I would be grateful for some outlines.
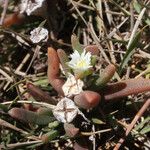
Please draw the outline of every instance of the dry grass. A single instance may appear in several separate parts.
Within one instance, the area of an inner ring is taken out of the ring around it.
[[[96,150],[113,149],[117,150],[121,146],[122,149],[150,149],[149,133],[150,129],[150,117],[148,116],[149,110],[149,92],[129,96],[117,102],[103,104],[89,112],[84,111],[85,115],[91,120],[92,124],[85,126],[80,126],[81,134],[75,138],[66,137],[61,123],[55,126],[55,122],[43,126],[39,125],[24,123],[16,120],[8,115],[8,111],[15,106],[27,108],[26,99],[30,104],[33,99],[26,91],[26,82],[30,81],[51,95],[54,99],[59,99],[56,93],[48,82],[47,75],[47,47],[51,46],[56,49],[61,48],[68,54],[72,53],[71,42],[71,36],[74,32],[78,37],[83,46],[94,44],[98,46],[100,53],[94,74],[99,75],[109,63],[115,64],[117,70],[111,82],[121,81],[127,79],[143,77],[150,80],[150,4],[150,0],[134,0],[130,1],[124,0],[86,0],[61,0],[47,1],[48,8],[45,16],[28,16],[24,15],[23,21],[18,24],[15,22],[8,26],[5,23],[6,19],[18,8],[19,1],[5,0],[5,4],[0,6],[0,11],[1,15],[0,22],[0,52],[0,112],[1,116],[0,123],[0,148],[5,149],[55,149],[73,149],[72,144],[80,141],[80,137],[85,137],[89,145],[89,149]],[[50,31],[48,43],[34,44],[29,40],[30,31],[41,24]],[[50,139],[48,143],[43,143],[40,137],[54,129],[58,131],[54,138]],[[39,102],[33,102],[33,111],[40,105],[49,108],[50,104]],[[87,140],[92,135],[93,141]]]

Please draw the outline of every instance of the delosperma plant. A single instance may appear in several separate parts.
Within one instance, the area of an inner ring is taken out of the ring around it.
[[[150,126],[149,128],[150,117],[148,116],[150,103],[149,94],[150,89],[149,40],[149,0],[139,1],[137,0],[125,2],[124,7],[122,5],[122,1],[103,1],[49,0],[22,0],[18,1],[10,0],[0,1],[0,65],[0,90],[3,89],[0,93],[0,132],[0,149],[18,149],[45,150],[49,149],[56,150],[66,149],[77,150],[108,150],[112,149],[116,150],[121,149],[149,149],[149,138]]]
[[[108,64],[104,70],[98,76],[94,76],[94,71],[97,60],[96,59],[100,53],[100,49],[95,45],[91,45],[84,47],[80,44],[76,36],[72,35],[72,42],[73,52],[69,57],[64,50],[60,49],[56,50],[52,47],[48,47],[48,67],[47,74],[48,80],[53,89],[57,92],[57,99],[50,96],[49,94],[30,82],[26,83],[27,91],[37,102],[25,102],[32,107],[28,107],[29,110],[21,108],[15,108],[10,109],[8,113],[11,117],[15,118],[20,121],[25,123],[39,125],[39,126],[44,125],[52,126],[50,131],[42,135],[40,139],[42,143],[47,143],[61,136],[66,135],[68,138],[75,139],[76,145],[74,148],[77,149],[88,145],[81,144],[84,138],[84,133],[82,136],[82,125],[91,127],[93,123],[91,119],[86,116],[86,111],[92,112],[92,109],[97,109],[109,102],[114,102],[130,95],[148,91],[150,90],[150,80],[142,78],[124,80],[117,82],[110,83],[116,71],[116,66],[112,64]],[[63,125],[64,135],[59,129],[60,125]],[[91,79],[90,83],[86,84],[89,78]],[[149,102],[146,106],[146,109],[149,105]],[[37,105],[36,108],[32,106]]]

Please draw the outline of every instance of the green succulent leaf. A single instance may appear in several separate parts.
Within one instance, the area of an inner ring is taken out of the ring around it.
[[[74,33],[71,37],[71,42],[73,50],[76,50],[81,54],[83,50],[83,47],[80,43],[78,38]]]
[[[101,120],[97,118],[92,118],[93,123],[101,125],[101,124],[105,124],[106,123]]]
[[[135,36],[132,41],[130,45],[129,46],[129,47],[126,52],[126,53],[123,58],[123,59],[119,68],[119,74],[123,73],[122,72],[122,71],[129,61],[131,57],[135,51],[135,48],[138,46],[141,35],[141,34],[143,30],[140,30]]]
[[[35,112],[26,110],[21,108],[12,108],[12,109],[8,111],[10,112],[8,112],[10,116],[26,123],[28,123],[40,125],[45,125],[55,120],[55,118],[47,115],[39,114]]]
[[[42,140],[44,143],[48,143],[48,142],[53,140],[54,139],[59,136],[59,132],[56,130],[51,130],[51,131],[47,133],[42,136]]]

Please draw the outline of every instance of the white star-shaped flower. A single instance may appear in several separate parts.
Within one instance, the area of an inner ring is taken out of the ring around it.
[[[88,69],[92,67],[91,62],[91,54],[90,52],[86,52],[85,50],[85,48],[81,54],[79,54],[79,53],[76,49],[73,54],[70,55],[71,59],[71,60],[72,61],[68,62],[68,66],[72,68],[76,73],[81,72],[87,71]]]
[[[52,109],[53,114],[58,121],[65,123],[69,123],[73,121],[77,115],[81,115],[89,124],[90,122],[78,108],[72,100],[66,97],[65,97],[61,99],[53,110]]]
[[[67,80],[63,86],[62,87],[63,91],[65,95],[65,96],[69,97],[75,95],[76,95],[83,91],[82,89],[84,85],[83,81],[79,79],[75,79],[75,77],[71,74],[69,74]]]
[[[56,107],[53,111],[53,114],[57,120],[64,123],[68,123],[72,122],[75,117],[77,116],[78,112],[79,111],[77,106],[75,104],[71,99],[64,97],[66,98],[61,99],[61,101],[59,101]]]
[[[22,13],[26,12],[28,16],[32,14],[32,12],[33,12],[37,9],[41,7],[42,7],[42,5],[45,0],[21,0],[20,9],[20,13]]]
[[[34,43],[38,43],[42,41],[42,42],[46,42],[48,39],[48,30],[44,28],[40,27],[38,27],[36,28],[30,32],[31,36],[30,35],[30,40]]]

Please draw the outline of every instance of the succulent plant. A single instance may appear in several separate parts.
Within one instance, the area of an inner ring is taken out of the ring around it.
[[[108,100],[112,101],[119,98],[129,96],[127,95],[137,94],[143,92],[149,91],[150,89],[150,80],[141,78],[137,79],[129,79],[114,83],[109,83],[109,82],[115,73],[116,69],[116,68],[113,64],[109,64],[103,71],[97,79],[92,82],[92,91],[88,90],[82,92],[74,97],[74,102],[80,107],[85,109],[89,109],[98,106],[101,98],[105,101],[109,101]],[[66,53],[62,50],[58,50],[56,54],[56,50],[52,48],[48,48],[48,58],[49,62],[48,77],[49,81],[52,86],[58,93],[63,95],[62,87],[65,81],[62,79],[60,77],[59,63],[61,63],[64,70],[70,72],[71,72],[67,64],[68,59]],[[100,51],[96,45],[91,45],[87,46],[84,48],[79,42],[78,38],[74,35],[73,35],[71,39],[72,39],[72,47],[81,53],[82,53],[83,48],[84,49],[92,54],[92,56],[99,55]],[[62,84],[58,84],[59,81]],[[55,57],[55,62],[54,60]],[[57,82],[54,81],[56,80]]]
[[[49,82],[60,98],[58,102],[47,93],[42,90],[37,86],[31,83],[27,83],[27,90],[30,95],[37,101],[41,101],[49,105],[53,105],[53,109],[38,107],[36,111],[32,111],[21,108],[13,108],[8,112],[10,116],[24,122],[33,124],[42,125],[46,125],[55,121],[62,122],[64,130],[67,136],[75,138],[80,132],[80,127],[75,125],[76,120],[75,118],[79,115],[81,115],[86,123],[90,125],[90,121],[85,117],[81,110],[83,109],[88,110],[92,109],[101,105],[101,101],[108,102],[112,102],[117,99],[130,95],[148,91],[150,90],[150,80],[141,78],[135,79],[130,79],[117,82],[113,83],[109,83],[116,71],[116,67],[112,64],[108,65],[99,76],[95,77],[92,74],[92,60],[95,56],[99,55],[100,51],[96,45],[90,45],[84,48],[79,42],[74,34],[71,39],[72,39],[72,46],[78,54],[77,60],[75,65],[78,65],[80,71],[79,75],[76,71],[74,72],[73,68],[68,65],[69,58],[65,52],[61,49],[56,50],[50,46],[48,49],[48,69],[47,73]],[[58,124],[53,129],[45,134],[41,138],[43,143],[47,143],[47,142],[52,140],[59,136],[59,132],[55,128],[60,125]],[[92,78],[96,78],[92,82],[83,89],[84,83],[86,76]],[[82,59],[80,60],[80,56],[84,57],[88,52],[88,65],[91,67],[87,67],[87,70],[82,70],[86,62],[86,60]],[[63,79],[61,74],[60,65],[62,66],[62,74],[64,74]],[[70,80],[65,81],[65,77],[66,79],[70,78]],[[84,55],[82,55],[82,51],[84,51]],[[80,61],[79,65],[77,61]],[[72,58],[74,55],[72,53]],[[64,88],[65,85],[67,88]],[[67,89],[67,93],[65,90]],[[81,71],[80,69],[81,65]]]

